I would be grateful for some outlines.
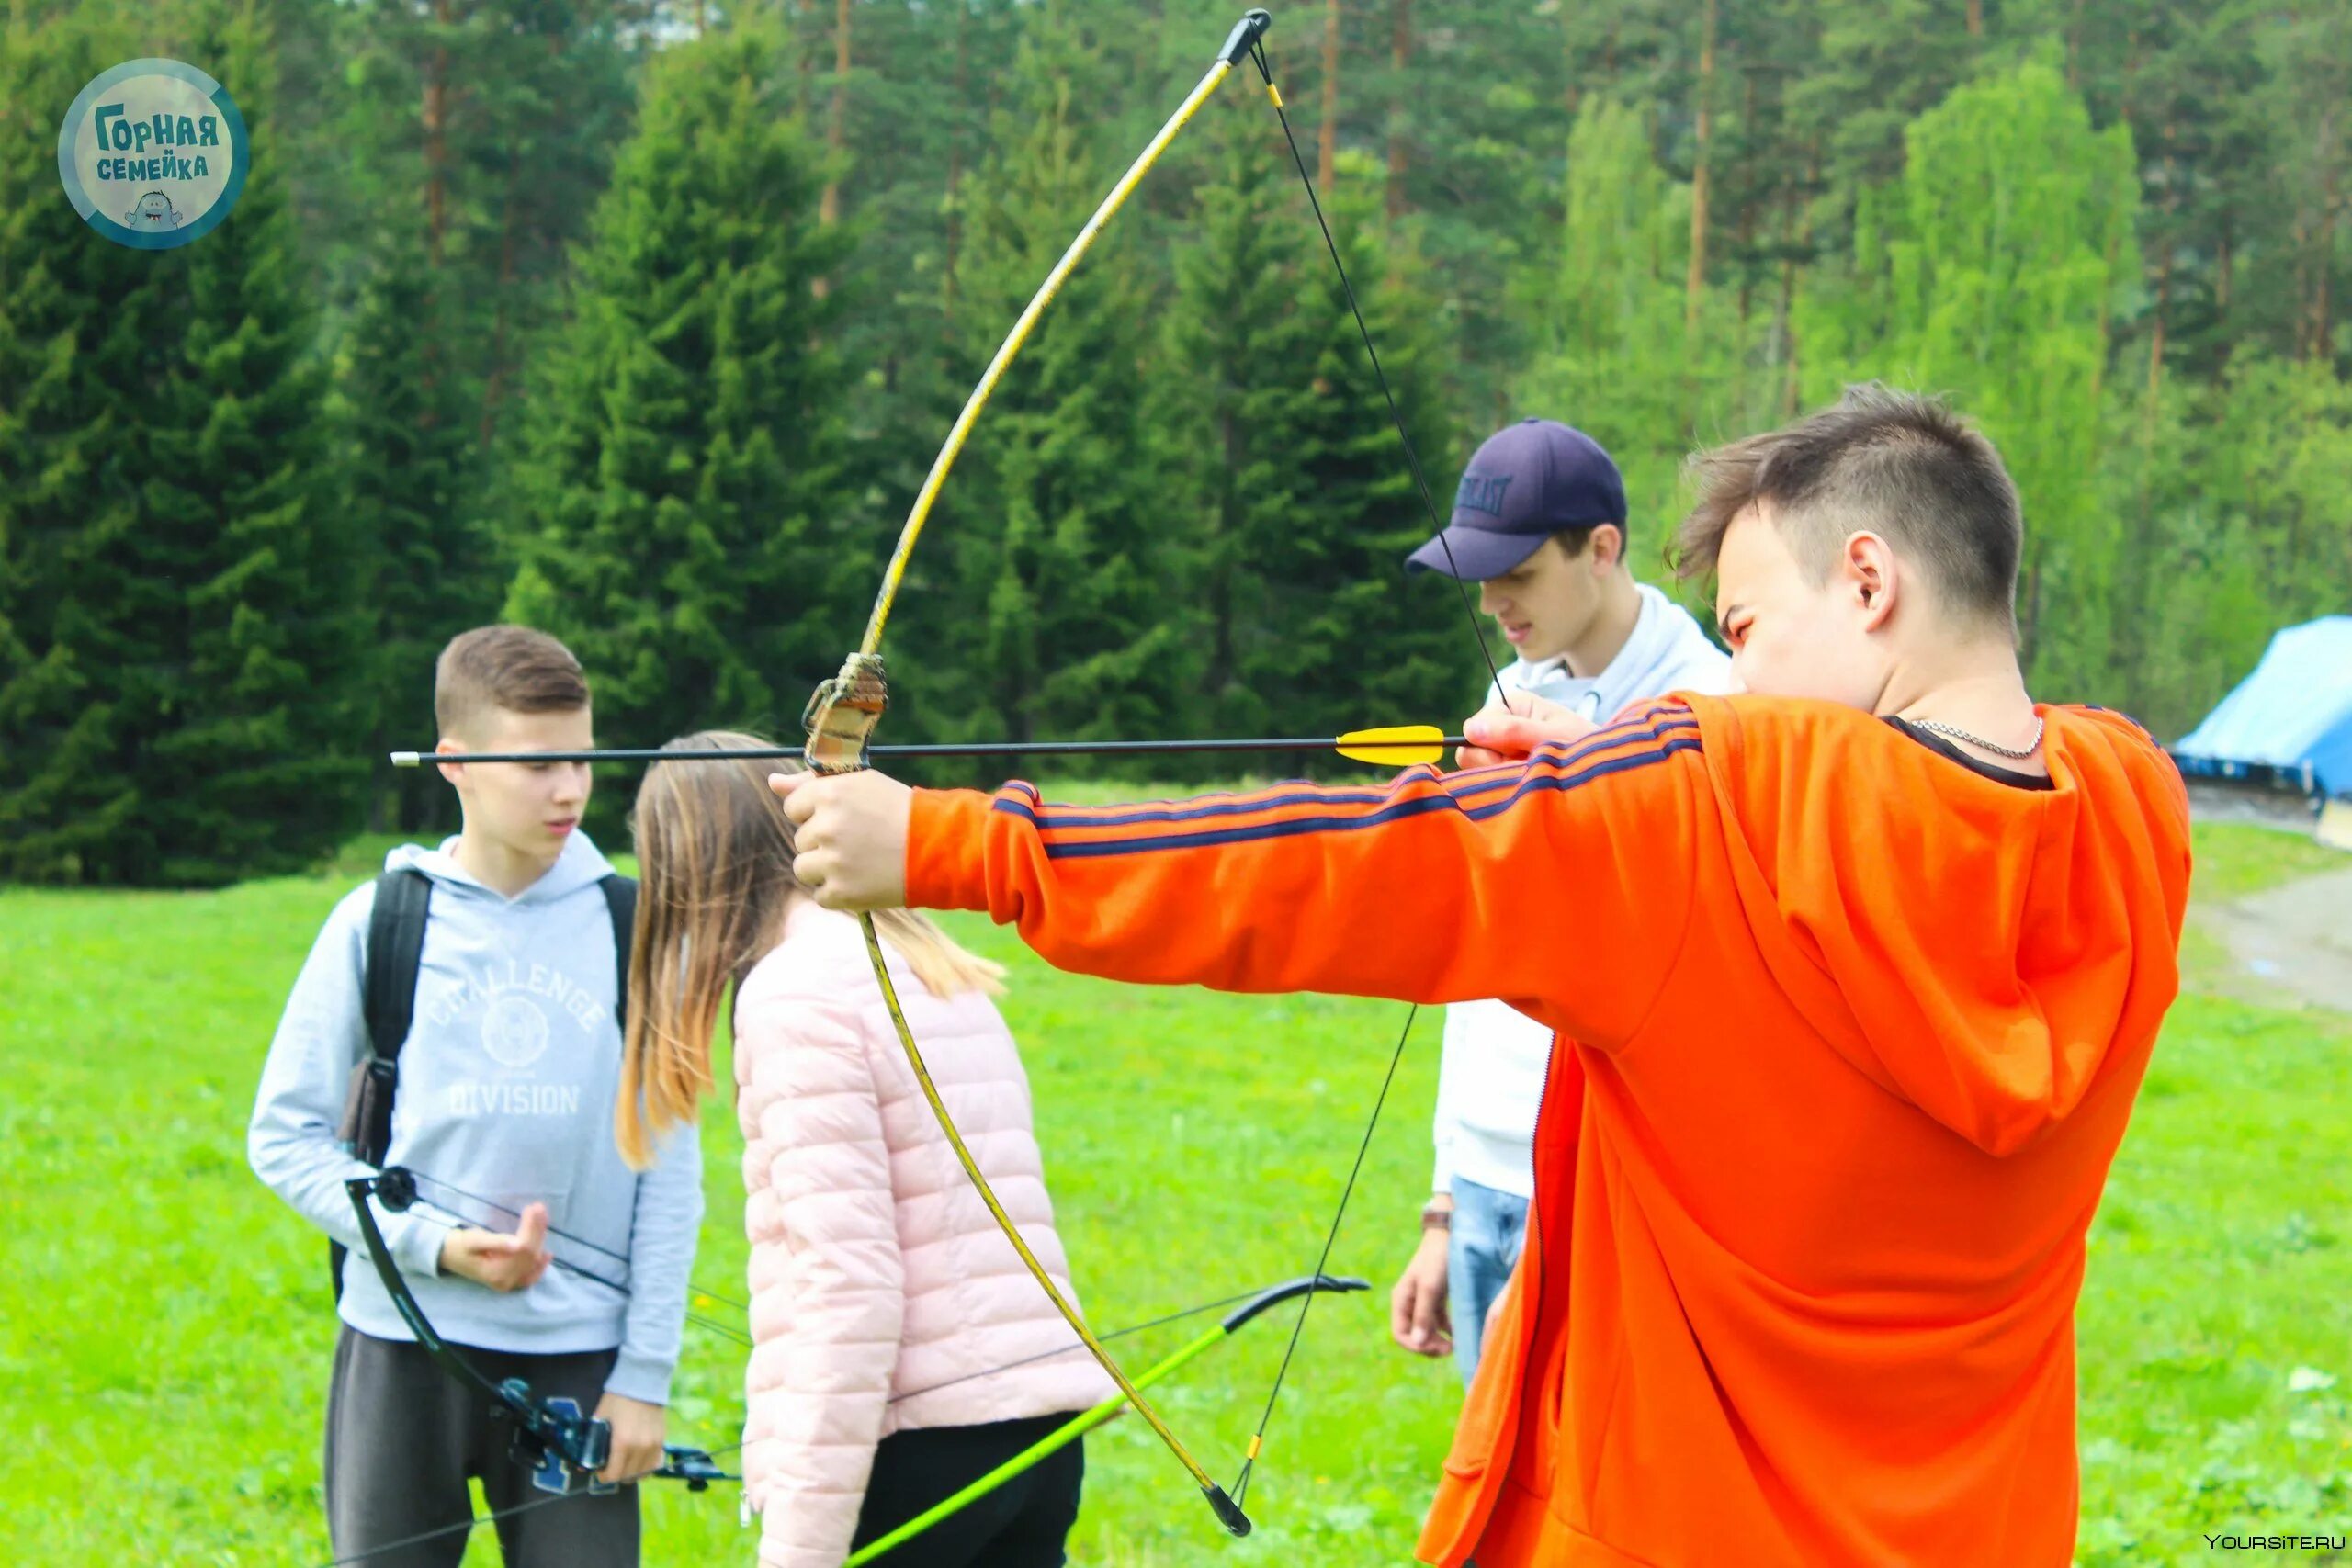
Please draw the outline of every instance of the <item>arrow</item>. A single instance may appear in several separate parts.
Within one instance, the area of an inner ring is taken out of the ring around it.
[[[1425,724],[1368,728],[1334,737],[1126,740],[982,741],[869,746],[864,755],[876,759],[941,757],[1102,755],[1146,753],[1306,753],[1331,751],[1354,761],[1397,766],[1441,763],[1448,748],[1464,745],[1464,739]],[[726,750],[625,749],[477,753],[395,751],[389,755],[393,767],[414,768],[427,763],[506,763],[703,761],[802,759],[803,748],[770,747]]]

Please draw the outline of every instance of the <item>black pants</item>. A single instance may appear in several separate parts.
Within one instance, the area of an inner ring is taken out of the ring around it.
[[[639,1549],[639,1489],[634,1483],[600,1495],[538,1491],[526,1470],[509,1456],[510,1425],[492,1416],[488,1396],[458,1382],[415,1344],[373,1339],[345,1325],[337,1343],[328,1410],[324,1465],[329,1522],[335,1554],[366,1568],[455,1568],[464,1556],[473,1506],[467,1480],[478,1477],[491,1512],[522,1509],[494,1525],[506,1568],[637,1568]],[[521,1375],[541,1397],[572,1397],[582,1411],[594,1411],[617,1354],[614,1350],[539,1356],[464,1348],[458,1352],[492,1382]],[[445,1531],[390,1551],[378,1549],[423,1533]]]
[[[1065,1540],[1078,1515],[1084,1467],[1081,1438],[874,1561],[874,1568],[1059,1568],[1066,1562]],[[971,1426],[901,1431],[879,1442],[852,1550],[881,1537],[936,1505],[1063,1425],[1070,1416],[1058,1415]]]

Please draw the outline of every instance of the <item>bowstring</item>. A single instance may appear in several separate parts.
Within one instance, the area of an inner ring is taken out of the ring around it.
[[[682,1314],[684,1323],[701,1328],[746,1350],[756,1348],[748,1331],[688,1309]],[[626,1287],[614,1280],[551,1254],[550,1260],[555,1267],[584,1280],[612,1291],[626,1297],[631,1294]],[[435,1210],[453,1219],[463,1220],[464,1216],[455,1214],[430,1201],[421,1201],[423,1206]]]
[[[1358,297],[1341,257],[1275,82],[1262,39],[1251,45],[1251,57],[1261,73],[1328,253],[1340,282],[1346,301],[1403,449],[1418,494],[1442,554],[1498,700],[1510,711],[1509,695],[1434,504],[1428,479],[1370,333]],[[1330,1256],[1417,1016],[1419,1003],[1409,1008],[1326,1236],[1315,1272],[1321,1273]],[[1233,1489],[1237,1506],[1243,1505],[1284,1381],[1317,1293],[1310,1292],[1302,1299],[1290,1338]]]
[[[888,1403],[894,1404],[1038,1361],[1083,1350],[1083,1342],[1073,1340],[1069,1344],[891,1396]],[[1154,1328],[1179,1322],[1251,1299],[1261,1292],[1244,1292],[1096,1336],[1099,1342],[1107,1343]]]
[[[749,1331],[688,1309],[683,1313],[684,1321],[735,1344],[747,1350],[755,1348]],[[628,1298],[633,1294],[626,1285],[550,1252],[550,1262],[570,1274]],[[479,1198],[437,1179],[410,1171],[420,1181],[436,1186],[504,1214],[519,1219],[514,1212],[488,1200]],[[416,1204],[466,1226],[476,1223],[471,1216],[460,1213],[439,1201],[419,1195]],[[626,1261],[626,1256],[550,1225],[548,1234]],[[716,1303],[749,1312],[740,1303],[690,1283],[689,1290]]]

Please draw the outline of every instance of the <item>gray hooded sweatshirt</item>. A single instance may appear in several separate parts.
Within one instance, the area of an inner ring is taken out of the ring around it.
[[[455,838],[436,851],[404,845],[387,856],[387,868],[415,867],[434,883],[410,1033],[401,1052],[387,1163],[416,1170],[424,1201],[402,1215],[377,1212],[389,1245],[429,1320],[451,1344],[531,1354],[619,1348],[607,1391],[648,1403],[667,1404],[703,1206],[699,1144],[692,1125],[673,1130],[657,1145],[655,1164],[640,1175],[621,1160],[612,1130],[622,1049],[615,945],[607,905],[598,882],[613,869],[584,835],[575,832],[548,873],[512,900],[470,877],[454,860]],[[340,1317],[353,1329],[383,1340],[412,1338],[366,1258],[344,1180],[370,1172],[335,1139],[352,1073],[368,1050],[362,1002],[373,882],[342,898],[325,923],[290,994],[263,1073],[248,1138],[249,1162],[263,1182],[355,1255],[345,1260]],[[526,1291],[503,1293],[437,1269],[443,1239],[458,1223],[508,1232],[532,1201],[548,1205],[555,1266]]]

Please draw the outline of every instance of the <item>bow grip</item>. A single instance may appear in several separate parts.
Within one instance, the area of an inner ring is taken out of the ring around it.
[[[803,725],[808,739],[803,758],[813,772],[830,774],[854,771],[866,765],[865,752],[873,729],[888,705],[883,659],[877,654],[852,653],[838,675],[816,687],[804,711]]]

